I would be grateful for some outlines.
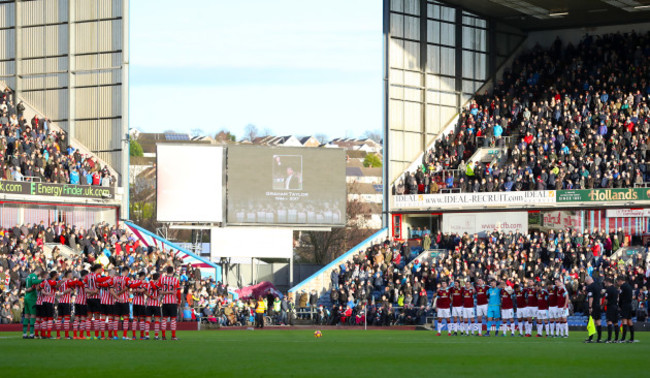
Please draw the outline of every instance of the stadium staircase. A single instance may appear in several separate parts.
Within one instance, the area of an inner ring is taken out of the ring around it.
[[[502,163],[507,159],[508,148],[504,147],[482,147],[477,149],[475,153],[470,157],[468,161],[474,162],[491,163],[497,162]]]
[[[355,255],[362,251],[364,251],[372,245],[384,242],[388,237],[388,228],[383,228],[345,253],[340,256],[300,283],[290,289],[288,293],[293,293],[295,299],[297,293],[304,291],[309,292],[316,290],[319,294],[319,305],[330,306],[331,302],[330,297],[331,283],[330,279],[333,269],[352,260]]]
[[[448,251],[444,249],[430,249],[422,252],[410,261],[406,266],[411,270],[416,260],[421,264],[425,262],[432,264],[433,259],[437,259],[444,258]]]
[[[68,143],[83,155],[90,156],[102,166],[106,166],[114,177],[119,180],[120,176],[114,168],[103,160],[89,149],[81,142],[77,139],[69,136],[67,132],[60,127],[54,122],[50,121],[48,124],[49,130],[63,131],[68,138]],[[14,104],[16,105],[22,101],[25,107],[23,115],[28,122],[37,114],[40,119],[47,118],[44,112],[38,110],[29,102],[22,97],[16,95],[14,99]],[[10,88],[4,81],[0,80],[0,87],[3,91],[6,87]]]
[[[60,253],[66,258],[71,259],[69,260],[75,259],[81,255],[81,251],[76,251],[65,245],[58,243],[46,243],[43,247],[43,251],[46,256],[50,259],[52,258],[53,251],[55,247],[59,249]]]
[[[183,264],[187,264],[200,267],[203,277],[214,277],[215,282],[221,281],[222,277],[222,271],[221,266],[212,262],[208,259],[197,255],[181,247],[176,244],[153,233],[131,222],[123,222],[129,232],[146,248],[153,248],[167,252],[183,260]],[[234,291],[230,293],[237,296]]]
[[[636,246],[631,247],[621,247],[609,258],[613,261],[617,261],[622,260],[626,264],[632,264],[632,256],[638,253],[640,253],[642,257],[642,261],[645,261],[645,257],[646,252],[644,247]]]

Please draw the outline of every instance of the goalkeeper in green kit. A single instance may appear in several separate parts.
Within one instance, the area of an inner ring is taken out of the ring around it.
[[[36,307],[37,293],[35,286],[39,285],[42,281],[34,271],[27,276],[25,286],[26,288],[24,298],[24,306],[23,329],[23,339],[34,339],[36,313]]]

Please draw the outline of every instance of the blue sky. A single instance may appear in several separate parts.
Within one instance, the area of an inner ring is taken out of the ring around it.
[[[381,130],[382,113],[382,2],[378,0],[331,0],[327,1],[297,0],[195,0],[184,2],[165,0],[137,0],[130,3],[130,126],[147,132],[203,130],[207,134],[214,134],[222,129],[230,130],[240,139],[247,124],[255,124],[260,131],[267,129],[278,135],[287,134],[307,135],[324,134],[330,137],[359,136],[366,130]]]

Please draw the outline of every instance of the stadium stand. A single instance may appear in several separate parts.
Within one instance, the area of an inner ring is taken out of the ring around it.
[[[65,184],[114,186],[117,180],[115,175],[109,167],[88,151],[77,144],[72,144],[68,141],[66,133],[54,125],[49,119],[38,114],[27,104],[15,98],[13,93],[8,86],[0,94],[0,163],[2,167],[0,179],[16,181],[33,181]]]
[[[43,222],[37,224],[27,224],[6,228],[0,228],[0,302],[12,315],[11,322],[17,322],[21,320],[25,278],[38,267],[48,271],[55,270],[61,273],[71,268],[75,275],[95,262],[100,262],[109,269],[127,268],[131,273],[160,271],[165,265],[174,265],[179,273],[183,296],[182,308],[190,311],[185,318],[189,320],[197,320],[191,310],[209,304],[225,305],[228,288],[213,278],[202,278],[199,267],[188,263],[183,253],[165,247],[163,243],[153,246],[148,245],[127,226],[117,226],[101,223],[85,229],[60,222],[55,222],[48,225]],[[20,310],[14,314],[14,309]]]
[[[393,186],[393,194],[417,194],[455,191],[468,192],[512,191],[558,189],[624,188],[646,186],[650,178],[647,153],[650,134],[649,102],[650,88],[648,65],[650,58],[650,33],[617,34],[597,36],[586,35],[578,45],[565,44],[559,39],[548,49],[536,47],[518,57],[490,94],[477,95],[462,112],[453,130],[436,140],[433,147],[423,155],[421,166],[415,172],[407,172]]]
[[[570,297],[570,325],[586,325],[587,317],[583,315],[586,298],[582,283],[587,275],[612,276],[627,275],[633,284],[635,292],[635,311],[647,312],[648,298],[647,291],[650,262],[646,248],[641,247],[631,256],[629,264],[620,259],[612,259],[625,235],[596,230],[582,234],[568,230],[558,232],[521,234],[495,232],[485,239],[466,234],[438,234],[433,238],[436,245],[448,252],[424,251],[415,258],[407,243],[384,242],[375,244],[362,251],[356,251],[351,259],[339,264],[330,277],[331,290],[326,307],[331,308],[331,313],[326,321],[332,324],[350,324],[363,323],[363,302],[369,303],[367,324],[380,325],[407,324],[423,324],[426,318],[432,316],[432,296],[441,281],[455,279],[474,281],[479,278],[494,277],[512,286],[526,279],[547,281],[556,277],[564,278]]]

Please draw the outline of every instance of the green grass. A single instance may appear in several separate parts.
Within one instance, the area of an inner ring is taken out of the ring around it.
[[[583,344],[584,332],[576,332],[568,339],[449,337],[423,331],[401,331],[323,330],[323,338],[315,339],[311,330],[266,330],[262,331],[219,331],[179,332],[180,341],[122,341],[22,340],[19,333],[0,333],[0,373],[2,377],[52,377],[107,376],[119,378],[130,376],[153,377],[164,376],[187,377],[321,376],[332,377],[365,376],[402,378],[418,376],[449,376],[550,377],[643,376],[647,370],[647,357],[650,353],[650,332],[637,332],[638,344]]]

